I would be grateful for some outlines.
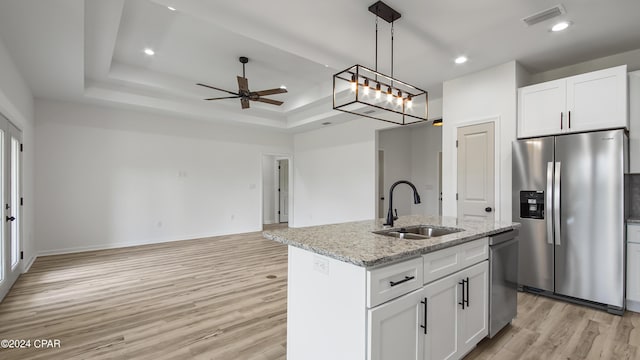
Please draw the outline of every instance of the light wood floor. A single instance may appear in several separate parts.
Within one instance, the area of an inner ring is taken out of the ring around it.
[[[0,339],[61,339],[61,349],[0,350],[0,359],[151,359],[282,360],[286,358],[286,294],[287,252],[285,246],[263,239],[260,233],[246,234],[39,258],[28,273],[23,274],[0,306]],[[529,294],[519,294],[519,313],[517,319],[494,339],[484,341],[465,359],[640,359],[640,315],[628,311],[623,318],[583,307]]]

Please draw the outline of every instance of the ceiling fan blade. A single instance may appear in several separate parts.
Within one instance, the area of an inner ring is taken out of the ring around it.
[[[252,96],[254,94],[260,96],[270,95],[277,94],[285,93],[289,92],[285,89],[283,88],[274,88],[276,89],[260,90],[262,91],[251,92]]]
[[[240,95],[237,93],[222,89],[208,85],[200,83],[195,84],[201,86],[216,90],[229,93],[229,94],[236,95]]]
[[[249,99],[247,98],[243,98],[242,97],[241,102],[242,109],[246,109],[250,107],[249,103]]]
[[[242,76],[237,76],[238,85],[239,89],[239,92],[246,91],[248,92],[249,91],[248,86],[248,82],[247,78],[241,77]]]
[[[283,104],[285,102],[281,101],[264,98],[259,98],[254,101],[257,101],[270,104],[279,106]]]
[[[220,97],[212,98],[208,98],[203,100],[214,100],[225,99],[238,98],[241,96],[237,95],[235,96]]]

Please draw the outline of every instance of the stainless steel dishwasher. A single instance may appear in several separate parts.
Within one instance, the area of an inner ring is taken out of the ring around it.
[[[489,290],[489,338],[494,337],[498,332],[515,318],[517,313],[517,291],[518,269],[518,255],[519,251],[518,244],[518,229],[498,234],[489,238],[490,259]]]

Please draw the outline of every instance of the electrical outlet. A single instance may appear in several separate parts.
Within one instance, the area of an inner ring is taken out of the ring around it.
[[[314,255],[313,263],[313,267],[315,271],[322,273],[322,274],[329,275],[329,263],[328,259],[323,258],[315,256]]]

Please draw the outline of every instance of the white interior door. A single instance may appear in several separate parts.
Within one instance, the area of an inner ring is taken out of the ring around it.
[[[494,220],[494,188],[495,173],[494,164],[494,122],[485,123],[458,128],[457,135],[458,142],[457,161],[457,186],[458,200],[457,213],[459,219],[470,219],[476,218]]]
[[[279,207],[278,214],[280,223],[288,222],[288,205],[289,201],[288,197],[289,191],[289,178],[288,159],[278,160],[278,174],[279,184],[278,188],[279,202]]]
[[[0,301],[7,294],[13,284],[17,279],[21,271],[21,263],[22,257],[21,244],[21,138],[21,132],[6,119],[0,114],[0,201],[5,211],[0,223]]]

